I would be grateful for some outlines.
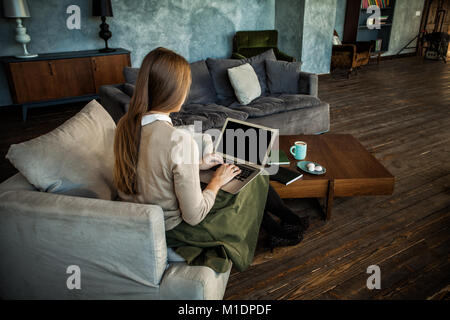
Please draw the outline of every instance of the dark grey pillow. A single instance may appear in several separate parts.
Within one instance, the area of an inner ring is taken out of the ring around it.
[[[268,88],[271,94],[285,93],[288,94],[299,94],[299,79],[300,75],[301,63],[299,62],[273,61],[271,60],[265,60],[266,68],[267,80]]]
[[[260,83],[261,89],[261,95],[263,95],[267,92],[266,77],[266,73],[265,60],[277,60],[272,48],[271,50],[266,51],[259,55],[249,58],[237,60],[235,59],[216,59],[208,58],[206,62],[212,77],[213,83],[220,103],[223,104],[228,105],[236,101],[233,87],[232,87],[228,77],[228,69],[248,63],[253,67]]]
[[[235,96],[234,91],[229,80],[227,70],[234,67],[238,66],[242,64],[241,60],[231,59],[216,59],[208,58],[206,61],[208,67],[211,75],[219,103],[222,105],[228,105],[235,101]]]
[[[123,71],[124,79],[125,77],[125,82],[128,83],[135,85],[138,75],[139,71],[139,68],[124,67]]]
[[[188,98],[186,100],[185,104],[190,104],[194,103],[199,104],[204,104],[215,103],[217,98],[215,89],[213,84],[212,79],[207,66],[205,60],[201,60],[190,64],[192,81]]]
[[[273,48],[269,50],[264,52],[256,56],[244,59],[241,59],[242,63],[248,63],[252,66],[256,73],[260,84],[261,90],[261,95],[265,95],[268,91],[267,87],[266,72],[265,61],[268,60],[277,61]]]

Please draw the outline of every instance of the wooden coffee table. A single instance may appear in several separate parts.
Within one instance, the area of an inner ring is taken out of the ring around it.
[[[303,178],[286,186],[271,180],[271,184],[282,198],[325,198],[324,219],[330,219],[334,197],[343,197],[377,195],[389,195],[393,193],[395,180],[394,176],[367,151],[358,140],[351,135],[343,134],[324,134],[322,135],[288,135],[279,137],[279,148],[287,154],[291,162],[289,166],[292,170],[297,170],[303,172]],[[298,160],[294,159],[289,150],[295,141],[303,141],[307,143],[307,156],[305,160],[318,163],[325,167],[327,171],[324,175],[314,175],[305,173],[296,167]]]

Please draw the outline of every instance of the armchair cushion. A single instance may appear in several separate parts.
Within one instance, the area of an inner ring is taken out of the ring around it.
[[[274,61],[266,60],[266,64],[267,80],[269,90],[271,94],[284,93],[297,94],[299,91],[299,85],[300,71],[301,63],[297,62]]]
[[[32,184],[40,191],[110,200],[115,198],[116,194],[113,182],[114,155],[113,151],[115,124],[113,120],[103,107],[96,101],[92,100],[79,113],[51,132],[31,140],[18,144],[12,144],[6,156],[10,161],[26,178]]]

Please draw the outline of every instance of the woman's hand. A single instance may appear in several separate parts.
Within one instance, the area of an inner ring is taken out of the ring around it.
[[[202,170],[207,170],[219,164],[221,164],[223,163],[223,159],[222,157],[215,153],[212,153],[205,155],[199,164],[199,169]]]
[[[236,176],[241,173],[241,170],[236,165],[232,164],[225,163],[220,166],[215,172],[211,180],[210,184],[217,185],[218,189],[229,182],[230,181]]]

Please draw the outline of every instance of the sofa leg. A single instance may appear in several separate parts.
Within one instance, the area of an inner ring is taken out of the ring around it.
[[[349,79],[351,74],[352,74],[353,70],[353,68],[349,68],[351,69],[347,72],[347,79]]]

